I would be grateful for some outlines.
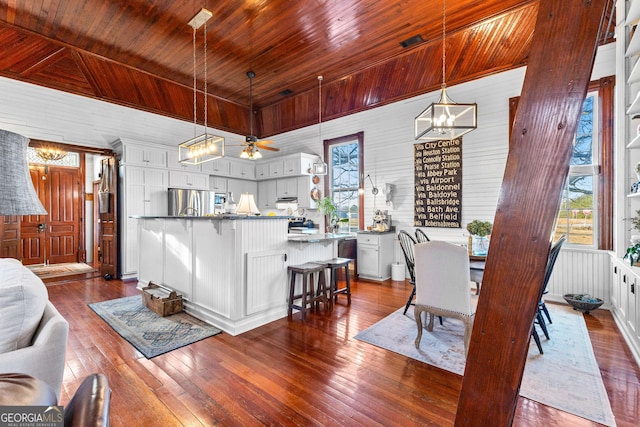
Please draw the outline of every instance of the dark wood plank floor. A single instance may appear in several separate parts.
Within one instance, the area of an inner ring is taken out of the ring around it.
[[[138,294],[134,284],[96,278],[48,284],[50,299],[71,324],[61,404],[66,404],[84,377],[93,372],[105,373],[113,390],[111,405],[111,426],[289,425],[440,426],[452,425],[462,377],[356,340],[352,337],[403,305],[410,290],[409,285],[398,282],[354,282],[351,307],[341,299],[332,314],[312,313],[304,323],[297,314],[291,319],[284,318],[234,338],[224,333],[172,352],[147,360],[88,308],[89,303]],[[618,426],[637,426],[640,422],[640,372],[607,310],[597,310],[586,317],[589,330]],[[592,426],[597,424],[520,397],[514,426]],[[491,402],[477,402],[485,406]]]

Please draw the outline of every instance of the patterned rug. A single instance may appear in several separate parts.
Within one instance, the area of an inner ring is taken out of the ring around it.
[[[160,316],[142,304],[142,299],[140,295],[90,304],[89,307],[118,333],[148,359],[171,351],[215,335],[222,331],[185,313],[180,313],[165,317]]]
[[[80,274],[90,273],[96,271],[94,268],[84,263],[60,263],[62,264],[41,265],[27,266],[32,272],[42,279],[66,276]]]
[[[572,310],[569,306],[547,303],[553,323],[548,326],[551,339],[547,340],[539,330],[544,354],[540,355],[534,341],[531,340],[528,356],[519,395],[544,404],[608,426],[615,426],[614,418],[598,366],[593,351],[584,319],[582,313]],[[446,319],[442,327],[436,320],[433,332],[423,331],[420,349],[415,348],[414,341],[417,335],[415,322],[412,308],[404,316],[402,308],[360,333],[354,338],[461,375],[464,371],[465,362],[463,341],[464,329],[462,322],[455,319]]]

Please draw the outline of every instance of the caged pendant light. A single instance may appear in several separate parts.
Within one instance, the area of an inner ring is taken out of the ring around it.
[[[318,103],[318,107],[319,141],[321,147],[323,145],[322,132],[322,84],[323,76],[320,75],[317,77],[318,81],[319,92]],[[328,171],[327,164],[319,159],[317,162],[312,165],[312,173],[315,175],[326,175]]]
[[[212,16],[211,12],[204,8],[190,20],[188,24],[193,28],[193,102],[194,124],[194,138],[179,144],[179,162],[182,163],[195,165],[220,158],[224,156],[225,148],[225,142],[223,137],[214,135],[208,133],[207,122],[208,117],[207,90],[207,33],[205,24]],[[204,130],[204,134],[196,136],[197,132],[197,88],[196,65],[196,36],[197,30],[204,25]]]
[[[442,43],[442,78],[441,95],[438,102],[433,103],[418,116],[414,120],[415,131],[415,139],[428,140],[455,139],[477,128],[477,104],[459,104],[454,102],[447,96],[445,79],[446,73],[446,0],[443,0]]]

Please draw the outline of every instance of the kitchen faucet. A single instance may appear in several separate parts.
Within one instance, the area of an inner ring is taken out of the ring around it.
[[[187,207],[186,207],[180,211],[179,216],[188,216],[188,212],[190,211],[193,213],[189,216],[198,216],[199,214],[198,210],[196,208],[189,206]]]

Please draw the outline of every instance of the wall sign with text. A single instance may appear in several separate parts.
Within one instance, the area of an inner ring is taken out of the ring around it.
[[[451,140],[426,141],[414,145],[415,190],[414,201],[414,226],[421,227],[461,228],[462,200],[462,138]]]

